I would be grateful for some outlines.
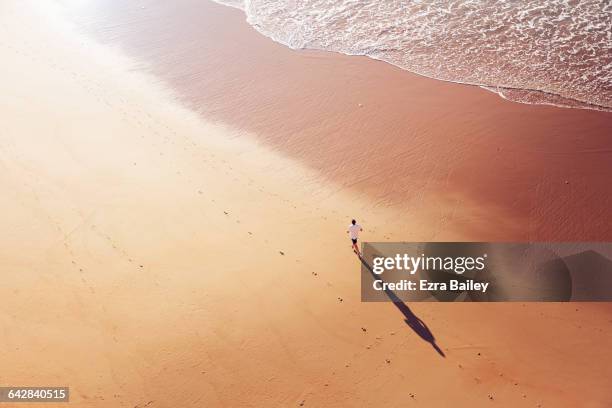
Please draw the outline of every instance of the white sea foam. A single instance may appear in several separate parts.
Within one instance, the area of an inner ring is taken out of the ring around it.
[[[612,110],[612,2],[608,0],[525,0],[519,1],[463,0],[218,0],[218,2],[245,10],[248,22],[265,35],[292,48],[320,49],[354,55],[363,55],[382,60],[418,74],[443,80],[479,85],[514,101],[607,110]]]

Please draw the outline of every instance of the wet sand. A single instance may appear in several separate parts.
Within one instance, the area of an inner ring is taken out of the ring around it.
[[[50,6],[35,2],[4,3],[0,15],[0,58],[5,62],[0,80],[0,110],[5,118],[0,128],[0,219],[2,227],[0,304],[1,384],[8,385],[70,386],[72,406],[85,407],[319,406],[403,406],[446,407],[451,400],[456,406],[571,407],[608,407],[612,401],[609,389],[612,368],[610,304],[369,304],[360,302],[358,266],[343,232],[348,217],[359,213],[368,240],[438,236],[462,238],[460,233],[410,217],[385,201],[376,204],[355,186],[347,188],[276,146],[263,143],[260,135],[230,123],[213,122],[180,104],[184,97],[162,77],[147,74],[144,62],[113,48],[103,47],[69,28]],[[428,327],[414,326],[417,317]]]
[[[445,240],[455,230],[473,240],[530,240],[539,241],[606,240],[612,238],[612,225],[607,215],[612,202],[612,187],[608,180],[612,170],[612,113],[517,104],[482,89],[424,78],[368,58],[313,51],[294,51],[263,36],[245,22],[243,12],[207,1],[183,0],[171,3],[149,1],[138,7],[118,2],[100,1],[95,9],[78,10],[73,18],[98,39],[119,46],[147,63],[147,69],[170,83],[182,100],[209,119],[245,129],[276,150],[304,163],[343,188],[367,195],[374,208],[394,207],[411,219],[426,220],[428,234],[425,238],[406,231],[403,238]]]

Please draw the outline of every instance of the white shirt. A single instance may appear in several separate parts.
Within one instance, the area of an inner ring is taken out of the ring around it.
[[[353,225],[351,224],[348,228],[349,234],[351,239],[357,239],[360,231],[363,228],[358,224]]]

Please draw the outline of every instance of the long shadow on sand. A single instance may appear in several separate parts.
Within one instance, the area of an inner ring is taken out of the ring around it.
[[[404,315],[405,321],[411,329],[425,341],[431,344],[431,345],[442,357],[446,356],[436,343],[434,336],[425,323],[411,311],[411,310],[392,290],[386,289],[384,291],[388,297],[399,311]],[[368,270],[375,279],[381,279],[373,271],[372,267],[360,256],[360,261]]]

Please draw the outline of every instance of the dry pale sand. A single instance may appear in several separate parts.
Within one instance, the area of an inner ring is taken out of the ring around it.
[[[348,216],[358,213],[367,227],[366,239],[382,240],[389,236],[425,237],[439,226],[405,216],[394,208],[372,206],[369,198],[323,178],[315,171],[260,144],[247,131],[208,122],[181,105],[178,97],[160,79],[142,72],[141,63],[79,35],[57,15],[49,3],[17,1],[0,4],[0,113],[0,226],[2,230],[0,304],[0,385],[70,385],[72,407],[338,406],[446,406],[577,407],[608,407],[612,402],[611,306],[606,304],[416,304],[408,306],[431,330],[445,358],[404,323],[402,310],[389,303],[369,304],[359,302],[358,264],[347,245],[344,229]],[[445,237],[461,237],[461,231],[444,230]]]

